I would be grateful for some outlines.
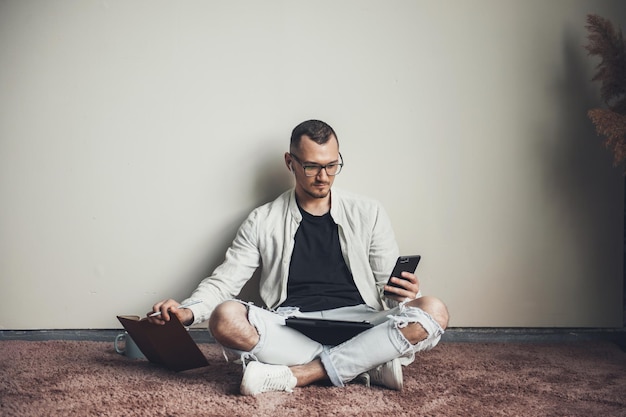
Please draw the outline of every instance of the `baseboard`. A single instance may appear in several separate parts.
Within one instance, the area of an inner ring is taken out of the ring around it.
[[[497,328],[448,328],[441,341],[447,343],[555,343],[589,341],[608,341],[618,343],[622,348],[626,348],[626,328]],[[118,329],[56,329],[52,330],[0,330],[0,341],[9,340],[22,340],[37,341],[60,340],[97,341],[113,341],[117,335],[124,330]],[[190,333],[197,343],[214,343],[215,341],[206,329],[191,328]]]
[[[37,341],[60,340],[87,341],[113,341],[117,335],[124,332],[124,329],[56,329],[52,330],[0,330],[0,341],[9,340],[18,340]],[[206,329],[189,329],[193,339],[198,343],[214,343],[215,341]]]
[[[626,328],[449,328],[441,339],[446,342],[473,343],[555,343],[589,341],[609,341],[618,343],[621,347],[626,345]]]

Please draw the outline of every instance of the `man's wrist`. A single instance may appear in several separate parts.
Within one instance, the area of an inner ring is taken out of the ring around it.
[[[185,326],[189,326],[193,324],[195,318],[194,314],[192,310],[188,308],[185,308],[180,311],[183,313],[183,320],[181,320],[183,325]]]

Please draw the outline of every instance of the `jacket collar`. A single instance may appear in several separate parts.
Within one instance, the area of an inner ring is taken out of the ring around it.
[[[344,211],[340,208],[342,207],[341,190],[334,187],[331,190],[331,207],[330,212],[331,216],[335,222],[340,225],[345,221]],[[295,191],[295,187],[291,189],[289,195],[288,208],[293,218],[299,223],[302,221],[302,216],[300,212],[297,204]]]

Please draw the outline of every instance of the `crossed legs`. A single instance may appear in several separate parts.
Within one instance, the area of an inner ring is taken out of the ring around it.
[[[253,352],[259,344],[261,337],[255,326],[251,324],[248,318],[248,306],[233,300],[222,303],[214,310],[209,321],[209,328],[216,341],[226,348],[242,352]],[[353,376],[335,375],[335,369],[332,370],[333,375],[329,376],[328,368],[332,367],[330,358],[324,364],[317,355],[304,363],[286,363],[297,380],[297,386],[305,386],[317,381],[329,379],[336,385],[343,385],[342,379],[349,378]],[[448,325],[448,312],[444,304],[436,298],[425,296],[407,303],[405,307],[415,307],[427,313],[443,331]],[[420,322],[413,322],[409,321],[397,326],[398,330],[410,345],[417,345],[430,337],[429,331]],[[351,350],[350,341],[336,349]],[[315,352],[322,352],[323,348],[319,343],[317,347],[312,346]],[[371,365],[375,366],[391,359],[381,358],[382,362]],[[394,356],[400,355],[396,350],[388,354]],[[362,334],[363,339],[370,330],[369,330]],[[367,343],[367,338],[361,341]],[[354,341],[354,346],[360,342]],[[328,357],[328,352],[323,355]],[[363,372],[369,369],[362,369]],[[334,353],[330,353],[331,358]]]

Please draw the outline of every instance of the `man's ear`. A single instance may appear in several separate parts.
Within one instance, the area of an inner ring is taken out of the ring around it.
[[[285,156],[285,161],[289,171],[295,174],[295,172],[293,168],[293,162],[290,157],[288,153],[286,153]]]

